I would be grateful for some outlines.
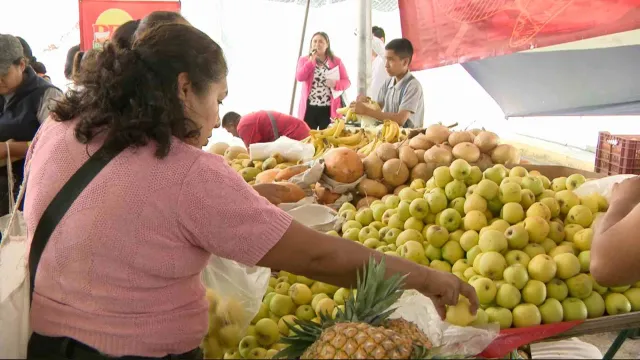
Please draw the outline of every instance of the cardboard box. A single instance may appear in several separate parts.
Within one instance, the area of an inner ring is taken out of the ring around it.
[[[564,166],[548,165],[521,164],[520,166],[524,167],[529,171],[537,170],[543,175],[552,180],[559,177],[567,177],[573,174],[581,174],[588,179],[597,179],[602,178],[606,176],[606,174],[594,173],[596,172],[582,170]]]

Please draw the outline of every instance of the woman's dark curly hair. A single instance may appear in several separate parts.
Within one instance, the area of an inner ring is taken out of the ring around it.
[[[78,89],[69,91],[63,100],[52,109],[52,113],[57,121],[68,121],[79,119],[75,129],[75,136],[80,143],[87,144],[99,133],[106,133],[105,144],[108,150],[115,150],[123,146],[144,146],[153,140],[157,145],[156,156],[161,159],[169,153],[173,136],[183,141],[199,137],[199,127],[185,116],[184,105],[178,96],[178,75],[186,72],[197,95],[206,95],[211,85],[225,78],[228,70],[222,49],[206,34],[191,26],[179,24],[163,24],[146,33],[132,45],[132,49],[120,49],[113,44],[107,44],[97,57],[95,65],[82,70],[78,78]]]

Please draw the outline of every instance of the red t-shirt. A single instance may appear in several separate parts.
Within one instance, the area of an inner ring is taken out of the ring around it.
[[[244,115],[240,120],[237,129],[239,137],[242,139],[247,147],[251,144],[269,142],[275,141],[275,137],[271,121],[266,111],[260,111]],[[278,131],[280,136],[285,136],[291,139],[298,140],[302,140],[308,137],[310,132],[310,128],[305,122],[295,117],[273,111],[270,111],[275,120]]]

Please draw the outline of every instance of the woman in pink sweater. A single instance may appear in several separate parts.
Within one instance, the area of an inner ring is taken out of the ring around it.
[[[221,48],[207,35],[188,25],[166,24],[144,34],[130,49],[118,50],[109,43],[98,56],[96,68],[80,74],[80,90],[72,91],[52,110],[52,119],[44,124],[30,148],[25,215],[30,241],[45,209],[72,174],[101,146],[110,148],[116,143],[130,146],[111,161],[82,192],[53,232],[37,267],[31,315],[32,336],[29,345],[29,359],[111,359],[115,357],[193,359],[200,357],[199,345],[208,328],[207,303],[200,275],[212,254],[246,264],[281,269],[340,286],[354,286],[357,270],[372,256],[379,259],[385,255],[351,241],[317,232],[300,224],[257,193],[220,157],[200,150],[218,122],[219,106],[227,95],[227,68]],[[406,285],[431,297],[444,315],[444,304],[455,304],[462,293],[476,303],[474,289],[451,275],[395,257],[387,257],[388,272],[407,274]]]
[[[301,96],[299,106],[299,118],[304,120],[312,130],[327,128],[330,123],[330,118],[337,117],[337,110],[341,105],[341,97],[334,98],[331,90],[342,91],[348,89],[351,84],[342,61],[332,52],[328,35],[322,31],[313,35],[311,42],[310,55],[301,57],[298,62],[296,74],[296,79],[302,83]],[[339,75],[339,80],[326,79],[327,71],[338,67]]]

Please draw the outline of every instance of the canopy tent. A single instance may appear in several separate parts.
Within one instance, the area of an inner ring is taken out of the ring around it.
[[[519,53],[461,64],[499,105],[507,117],[550,116],[631,115],[640,115],[640,73],[637,68],[640,63],[640,45],[595,49],[549,51],[541,52]]]

